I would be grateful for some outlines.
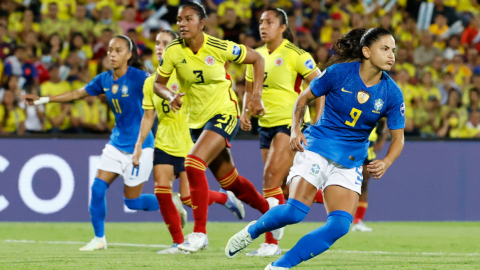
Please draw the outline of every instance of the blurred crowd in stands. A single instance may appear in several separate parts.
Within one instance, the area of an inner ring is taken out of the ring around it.
[[[283,8],[287,13],[296,44],[313,55],[318,63],[325,63],[332,53],[331,46],[340,37],[351,29],[358,28],[382,27],[391,31],[396,40],[396,63],[390,74],[403,90],[406,106],[406,135],[428,138],[480,138],[480,3],[476,0],[363,0],[203,0],[209,15],[205,31],[212,36],[244,44],[253,48],[263,45],[259,37],[258,20],[263,10],[269,7]],[[20,94],[31,93],[42,96],[55,95],[83,87],[96,75],[109,69],[107,50],[109,39],[118,34],[125,34],[136,43],[146,70],[154,72],[158,62],[153,52],[157,33],[163,29],[176,30],[176,16],[181,0],[2,0],[0,6],[0,134],[51,133],[109,133],[114,124],[114,116],[103,97],[91,97],[69,104],[48,104],[44,106],[25,106],[19,99]],[[245,65],[231,64],[227,67],[239,99],[243,100]]]

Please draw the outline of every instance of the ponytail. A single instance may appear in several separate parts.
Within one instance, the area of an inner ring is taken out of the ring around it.
[[[373,28],[367,29],[363,28],[359,28],[350,31],[344,35],[334,43],[331,49],[335,54],[329,59],[325,65],[320,67],[322,70],[334,64],[347,62],[360,61],[366,58],[362,51],[363,47],[368,47],[369,49],[372,45],[374,43],[382,37],[391,34],[388,30],[381,28]]]

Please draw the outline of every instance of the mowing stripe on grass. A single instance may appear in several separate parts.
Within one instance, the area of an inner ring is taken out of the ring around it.
[[[337,250],[327,250],[327,252],[334,253],[350,253],[367,254],[390,255],[409,255],[432,256],[480,256],[480,253],[447,253],[437,252],[439,253],[431,252],[398,252],[376,251],[367,251],[345,250]],[[74,244],[78,245],[83,244],[87,244],[87,242],[61,241],[45,241],[23,240],[17,240],[7,239],[2,242],[9,243],[23,243],[36,244],[34,243],[43,244]],[[108,245],[115,246],[143,247],[167,248],[171,245],[151,244],[144,244],[122,243],[108,243]],[[287,252],[290,249],[282,249],[283,252]],[[245,250],[255,250],[252,248],[248,248]]]

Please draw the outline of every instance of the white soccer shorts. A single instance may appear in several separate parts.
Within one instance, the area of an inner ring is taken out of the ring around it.
[[[103,150],[97,169],[110,172],[116,173],[123,176],[125,185],[132,187],[134,187],[148,181],[153,168],[154,148],[148,148],[142,149],[142,154],[140,158],[140,163],[139,167],[135,168],[132,163],[132,154],[127,153],[116,148],[113,145],[107,144]]]
[[[338,185],[361,194],[361,187],[363,180],[362,172],[363,168],[362,166],[349,169],[335,162],[312,151],[304,150],[304,152],[297,152],[294,159],[293,165],[290,170],[287,180],[288,186],[295,176],[300,176],[313,185],[318,189],[326,190],[324,189],[331,185]]]

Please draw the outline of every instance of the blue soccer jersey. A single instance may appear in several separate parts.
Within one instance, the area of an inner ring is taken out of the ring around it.
[[[118,149],[129,153],[133,153],[135,144],[139,135],[141,122],[144,112],[142,107],[143,93],[143,86],[145,79],[150,75],[146,72],[129,66],[126,74],[115,81],[113,78],[113,71],[107,71],[98,75],[90,82],[85,87],[86,92],[92,96],[105,94],[110,105],[114,113],[116,123],[111,135],[109,143]],[[143,144],[142,148],[153,147],[154,143],[154,138],[151,131]]]
[[[305,132],[308,146],[304,148],[319,154],[340,164],[345,167],[350,168],[361,166],[366,158],[369,144],[368,138],[380,119],[386,116],[389,129],[401,129],[405,127],[405,106],[402,92],[396,83],[384,72],[379,83],[371,87],[366,87],[359,74],[360,62],[352,62],[348,63],[336,64],[329,67],[310,83],[310,87],[313,94],[319,97],[325,95],[326,99],[325,106],[322,116],[316,124],[309,127]]]

